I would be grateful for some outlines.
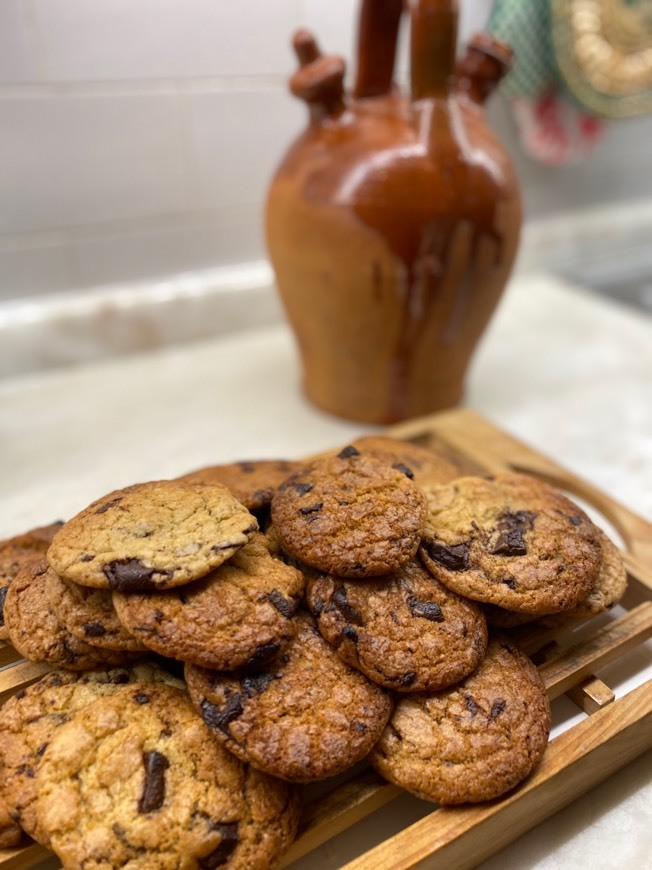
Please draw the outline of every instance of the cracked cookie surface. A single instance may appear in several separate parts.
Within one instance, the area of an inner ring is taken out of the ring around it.
[[[289,786],[248,768],[220,746],[194,709],[185,692],[166,685],[134,684],[90,704],[59,729],[44,753],[38,772],[39,794],[37,808],[40,823],[49,834],[52,848],[67,867],[103,868],[122,867],[168,870],[180,868],[268,868],[291,843],[299,820],[298,794]]]
[[[453,593],[428,574],[416,559],[393,574],[373,579],[350,581],[330,576],[310,579],[307,599],[321,633],[346,663],[360,670],[376,683],[400,692],[433,691],[457,682],[476,668],[484,656],[487,643],[486,623],[480,606]]]
[[[39,842],[47,846],[49,838],[38,824],[36,812],[37,786],[36,776],[43,752],[60,726],[69,720],[76,712],[103,695],[112,693],[118,687],[131,682],[164,682],[182,688],[185,684],[156,665],[143,662],[131,667],[92,671],[78,674],[67,671],[51,671],[37,682],[18,692],[0,708],[0,768],[3,772],[0,792],[23,829]]]
[[[380,687],[372,683],[362,674],[342,662],[319,634],[309,613],[301,613],[296,618],[296,635],[287,647],[266,669],[251,673],[225,674],[186,664],[185,672],[191,698],[204,719],[227,749],[240,758],[271,774],[290,781],[305,782],[326,778],[344,770],[366,755],[380,735],[392,708],[390,696]]]
[[[516,646],[504,638],[495,638],[490,642],[486,657],[475,672],[459,684],[437,693],[401,696],[382,736],[370,756],[371,763],[382,776],[421,798],[445,805],[481,802],[493,799],[507,792],[529,775],[544,754],[550,730],[550,707],[544,686],[534,665]]]
[[[469,598],[524,613],[542,614],[571,609],[586,596],[595,583],[600,567],[602,555],[597,528],[580,508],[558,491],[542,482],[523,475],[505,473],[487,477],[467,477],[428,491],[428,518],[420,552],[422,560],[429,571],[448,588]]]
[[[407,469],[408,475],[420,486],[446,483],[470,473],[475,473],[476,469],[465,464],[455,454],[428,448],[419,444],[379,435],[366,435],[352,441],[351,444],[363,454],[373,456],[400,470]]]
[[[232,556],[258,528],[256,519],[223,486],[163,480],[133,485],[113,492],[96,501],[66,523],[57,534],[48,552],[48,561],[59,575],[82,585],[128,592],[141,592],[178,586],[200,578]]]
[[[336,455],[315,460],[293,474],[277,489],[272,500],[272,521],[283,548],[312,567],[348,578],[376,576],[398,569],[413,557],[418,548],[426,517],[425,497],[405,472],[392,467],[374,457],[360,454],[356,448],[349,446]]]
[[[262,534],[255,534],[230,560],[202,579],[175,589],[145,594],[114,594],[114,602],[119,616],[123,623],[143,644],[162,655],[220,670],[229,670],[263,663],[281,650],[295,633],[292,618],[302,597],[305,581],[302,573],[270,555],[266,539]]]

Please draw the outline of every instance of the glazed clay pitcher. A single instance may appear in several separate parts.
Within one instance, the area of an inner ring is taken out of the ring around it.
[[[517,180],[508,156],[486,124],[483,104],[511,63],[510,50],[483,33],[474,39],[456,66],[457,4],[451,0],[418,0],[409,7],[411,34],[411,94],[405,97],[392,81],[396,41],[404,0],[363,0],[359,25],[358,68],[352,94],[344,93],[344,60],[322,55],[308,31],[295,34],[294,45],[300,66],[291,81],[292,92],[309,104],[309,125],[290,148],[272,180],[267,200],[266,229],[268,248],[281,298],[300,347],[306,395],[320,408],[348,419],[377,423],[397,421],[453,406],[460,401],[469,361],[503,291],[515,258],[521,221],[521,204]]]

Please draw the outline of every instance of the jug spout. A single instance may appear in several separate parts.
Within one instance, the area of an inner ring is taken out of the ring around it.
[[[312,121],[317,123],[327,117],[337,117],[345,110],[344,91],[345,61],[338,56],[322,55],[315,39],[309,31],[302,29],[294,33],[293,46],[300,66],[290,80],[290,89],[293,95],[303,100],[308,104]]]
[[[466,52],[458,61],[456,69],[456,89],[458,93],[467,95],[470,100],[478,105],[483,105],[495,90],[502,79],[511,68],[513,57],[512,51],[510,47],[487,33],[482,32],[475,35],[468,44]]]
[[[442,99],[451,91],[454,77],[458,21],[458,0],[411,0],[410,8],[411,24],[411,45],[410,50],[411,72],[411,94],[413,102],[428,99]]]

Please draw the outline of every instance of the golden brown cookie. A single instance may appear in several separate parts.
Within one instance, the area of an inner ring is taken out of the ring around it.
[[[127,683],[164,682],[182,688],[184,684],[156,665],[144,662],[128,668],[117,668],[76,674],[66,671],[52,671],[36,683],[19,691],[0,708],[0,769],[4,772],[0,784],[0,793],[10,808],[12,816],[30,836],[47,846],[49,837],[39,828],[36,815],[37,782],[36,776],[42,755],[57,729],[82,708],[98,698]]]
[[[534,665],[517,647],[504,638],[496,638],[490,642],[486,657],[478,669],[461,683],[437,693],[402,696],[380,740],[370,755],[370,761],[382,776],[423,799],[446,805],[487,801],[504,794],[528,776],[541,759],[546,747],[551,724],[549,704],[544,686]]]
[[[295,637],[284,651],[266,668],[254,673],[227,674],[187,665],[186,678],[192,700],[219,740],[236,756],[262,770],[289,781],[304,782],[326,778],[348,768],[367,754],[381,733],[392,709],[390,696],[360,673],[344,664],[318,633],[309,614],[301,613],[296,618],[297,628]]]
[[[414,560],[393,574],[367,580],[347,581],[330,575],[310,580],[307,599],[321,633],[346,663],[361,670],[373,681],[388,688],[403,692],[435,691],[462,679],[477,667],[485,654],[487,639],[486,623],[480,606],[453,593],[428,574],[418,561]]]
[[[49,563],[60,576],[86,586],[129,592],[141,592],[174,587],[202,577],[232,556],[257,530],[257,520],[222,486],[167,480],[132,485],[111,493],[95,502],[65,524],[57,534],[48,552]]]
[[[23,837],[23,831],[13,818],[6,802],[0,794],[0,850],[5,849],[9,849],[19,845]],[[2,772],[0,772],[0,776],[3,776]]]
[[[129,631],[145,645],[162,655],[220,670],[259,666],[278,653],[294,635],[292,618],[302,597],[305,583],[302,573],[270,555],[265,536],[257,534],[227,562],[201,580],[175,589],[143,594],[113,594],[118,615]]]
[[[420,486],[443,484],[470,473],[469,469],[457,456],[411,442],[378,435],[366,435],[352,441],[351,444],[363,454],[373,456],[406,473]]]
[[[45,554],[55,534],[63,524],[63,522],[57,522],[50,525],[33,529],[25,533],[15,536],[0,543],[0,640],[8,640],[8,632],[4,623],[4,604],[8,588],[22,566],[28,562],[41,557]]]
[[[148,649],[134,637],[121,623],[113,605],[113,594],[111,590],[85,587],[59,577],[53,571],[48,576],[46,592],[53,609],[67,630],[75,637],[89,644],[103,649],[142,652]]]
[[[420,554],[427,569],[448,588],[466,597],[522,613],[541,614],[571,609],[585,597],[596,581],[602,557],[597,529],[582,510],[557,490],[533,478],[518,474],[505,473],[488,477],[465,477],[428,492],[428,519]]]
[[[79,671],[123,665],[134,660],[140,654],[121,650],[101,649],[75,637],[67,628],[51,603],[56,597],[56,591],[59,587],[59,579],[46,562],[45,558],[32,561],[21,569],[9,588],[5,602],[5,622],[12,645],[26,658],[36,662],[43,662],[70,670]]]
[[[315,568],[348,578],[376,576],[398,569],[414,556],[418,548],[425,521],[426,511],[424,496],[405,472],[392,467],[374,457],[361,455],[356,448],[348,446],[335,456],[315,460],[290,476],[276,491],[272,500],[272,521],[283,548],[296,558]]]
[[[205,467],[184,475],[178,479],[196,483],[219,484],[226,486],[236,499],[251,511],[257,511],[269,505],[274,491],[289,475],[299,467],[299,463],[286,460],[252,460]]]
[[[248,870],[269,868],[287,848],[295,835],[299,817],[299,797],[292,787],[248,768],[220,746],[194,709],[185,692],[163,684],[133,684],[91,703],[57,731],[44,753],[39,767],[37,813],[40,823],[49,836],[51,846],[66,867],[143,868],[175,870],[180,867],[221,867]]]

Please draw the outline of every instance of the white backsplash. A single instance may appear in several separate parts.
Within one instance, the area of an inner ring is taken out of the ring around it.
[[[326,51],[346,54],[351,70],[359,0],[91,0],[0,0],[0,301],[141,281],[265,259],[261,212],[267,184],[285,148],[304,124],[304,107],[288,95],[286,81],[295,64],[290,47],[291,33],[301,25],[312,28]],[[652,195],[652,175],[648,169],[652,121],[648,118],[615,124],[595,156],[578,167],[559,169],[537,166],[522,155],[504,104],[492,113],[519,165],[529,217]],[[484,24],[489,8],[488,0],[462,0],[462,40]],[[406,71],[406,39],[403,33],[400,69]]]

